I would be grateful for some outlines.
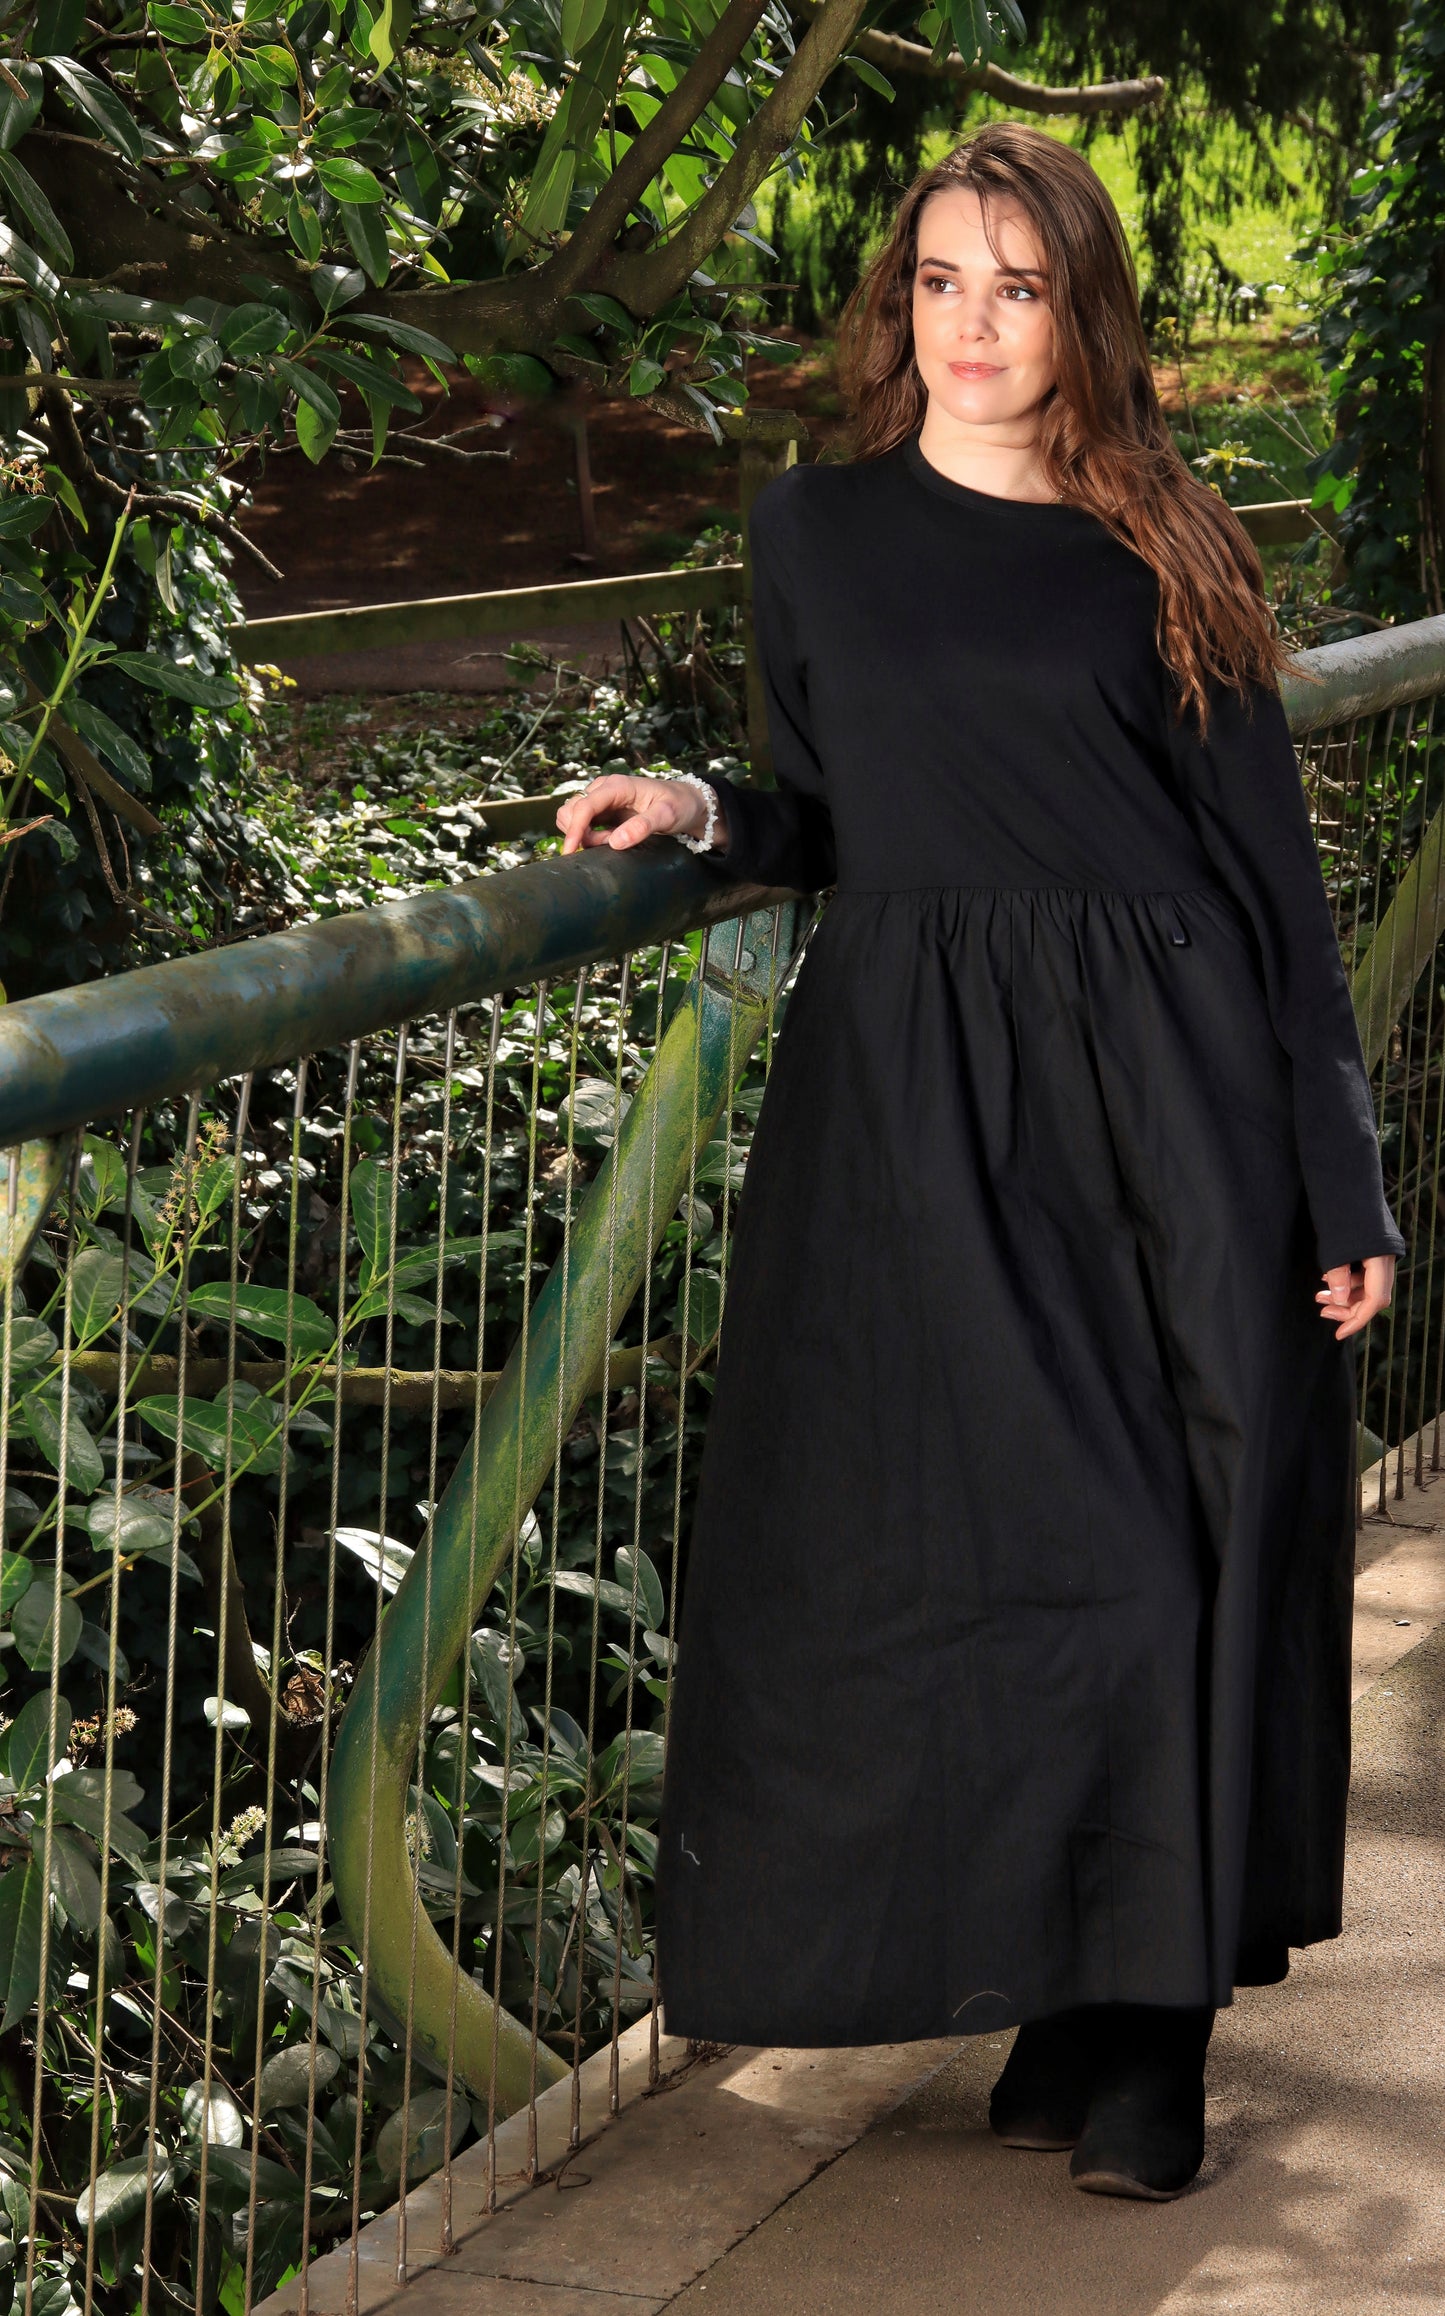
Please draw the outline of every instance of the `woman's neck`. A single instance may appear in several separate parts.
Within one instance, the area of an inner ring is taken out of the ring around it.
[[[995,427],[971,427],[953,418],[930,400],[919,438],[919,447],[927,463],[950,480],[993,497],[1048,503],[1057,498],[1042,474],[1037,429],[1029,419]]]

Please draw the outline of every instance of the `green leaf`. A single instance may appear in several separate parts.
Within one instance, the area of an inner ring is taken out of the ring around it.
[[[974,64],[987,61],[997,45],[990,22],[986,0],[948,0],[948,14],[953,30],[955,43],[965,64]]]
[[[39,1991],[45,1882],[40,1862],[32,1857],[26,1864],[12,1863],[0,1876],[0,1991],[4,2005],[0,2023],[0,2034],[8,2033],[29,2013]]]
[[[34,229],[39,240],[65,273],[75,272],[75,257],[69,240],[45,193],[13,154],[0,149],[0,181]]]
[[[650,394],[663,384],[667,374],[663,364],[645,356],[636,356],[632,362],[629,372],[629,391],[634,395]]]
[[[8,151],[28,132],[38,117],[43,99],[43,76],[39,63],[29,59],[12,59],[8,70],[25,92],[23,100],[8,83],[0,82],[0,147]]]
[[[291,326],[286,317],[268,305],[252,303],[237,307],[221,327],[219,334],[221,344],[235,361],[245,361],[276,350],[291,334]]]
[[[141,793],[149,793],[151,786],[151,771],[149,761],[135,740],[101,711],[72,691],[65,699],[65,719]]]
[[[347,331],[363,330],[385,338],[399,349],[440,362],[454,363],[458,358],[452,349],[430,334],[410,324],[382,316],[346,314],[344,326]],[[544,372],[549,385],[551,375]]]
[[[435,2087],[413,2094],[406,2109],[399,2109],[381,2126],[372,2155],[385,2180],[399,2179],[404,2147],[407,2181],[409,2186],[441,2168],[447,2152],[447,2113],[451,2108],[451,2152],[455,2152],[470,2125],[470,2114],[465,2100],[449,2099],[446,2089]]]
[[[182,2129],[192,2138],[235,2148],[244,2146],[245,2130],[243,2115],[232,2093],[213,2079],[208,2095],[204,2081],[195,2081],[187,2087],[181,2102]]]
[[[374,1582],[379,1575],[383,1593],[389,1595],[396,1591],[413,1558],[412,1548],[376,1532],[359,1528],[339,1527],[335,1530],[335,1542],[362,1561]]]
[[[156,4],[154,0],[148,11],[151,24],[165,39],[188,45],[208,41],[209,29],[205,18],[200,11],[190,7]]]
[[[71,1706],[63,1696],[55,1697],[55,1734],[52,1742],[50,1731],[50,1695],[42,1693],[31,1696],[18,1712],[5,1737],[4,1769],[17,1794],[22,1796],[43,1784],[51,1769],[67,1750],[72,1720]]]
[[[169,1440],[175,1441],[179,1427],[183,1444],[205,1458],[214,1469],[224,1467],[228,1433],[227,1410],[224,1398],[214,1403],[188,1401],[183,1415],[176,1395],[154,1395],[137,1402],[136,1412]],[[233,1468],[243,1465],[260,1474],[279,1468],[279,1411],[267,1399],[245,1404],[238,1396],[232,1409],[229,1430]]]
[[[30,1586],[33,1575],[31,1564],[24,1555],[0,1550],[0,1613],[7,1614]]]
[[[666,1620],[665,1594],[659,1574],[645,1550],[638,1548],[636,1555],[636,1591],[638,1603],[648,1626],[658,1630]],[[634,1552],[631,1547],[620,1547],[615,1554],[615,1570],[618,1583],[627,1589],[630,1600],[633,1583]]]
[[[335,1326],[311,1299],[279,1289],[240,1284],[236,1288],[234,1304],[237,1325],[258,1336],[284,1343],[287,1335],[287,1317],[290,1312],[292,1348],[299,1359],[328,1351],[335,1341]],[[193,1289],[189,1303],[190,1315],[228,1326],[232,1307],[232,1293],[228,1283],[218,1282]]]
[[[233,678],[203,675],[199,671],[183,666],[158,653],[119,652],[111,655],[104,664],[129,675],[149,688],[193,705],[216,708],[233,705],[240,697],[240,688]]]
[[[138,127],[118,96],[92,73],[69,57],[52,56],[46,60],[49,68],[104,138],[133,162],[141,162],[145,156],[144,143]]]
[[[850,53],[845,59],[847,66],[865,85],[884,97],[887,101],[893,102],[896,92],[893,85],[869,60]]]
[[[295,393],[299,404],[307,404],[318,417],[329,423],[334,433],[340,419],[340,406],[338,398],[330,386],[311,369],[290,359],[278,358],[274,365],[276,372]]]
[[[29,496],[13,495],[0,501],[0,538],[7,539],[29,536],[47,520],[53,511],[54,502],[46,496]]]
[[[719,1274],[696,1269],[691,1275],[687,1293],[686,1333],[691,1343],[700,1347],[710,1343],[719,1331],[722,1301],[722,1283]],[[682,1290],[680,1288],[676,1311],[679,1330],[684,1326]]]
[[[353,1171],[350,1194],[353,1224],[369,1269],[374,1272],[384,1267],[389,1253],[393,1196],[392,1170],[371,1156],[360,1162]]]
[[[123,1204],[126,1184],[126,1167],[123,1155],[115,1146],[87,1133],[84,1139],[82,1164],[79,1170],[79,1196],[83,1211],[92,1220],[109,1207]]]
[[[0,258],[32,291],[51,300],[60,293],[61,284],[56,274],[32,248],[18,237],[8,225],[0,220]]]
[[[315,209],[298,194],[293,194],[287,205],[286,214],[287,229],[298,250],[312,265],[319,261],[322,248],[322,237],[319,219]]]
[[[393,29],[394,0],[381,0],[381,6],[372,24],[367,41],[368,50],[382,69],[388,68],[394,60]]]
[[[637,331],[639,324],[616,299],[603,293],[587,292],[577,294],[571,302],[581,306],[598,322],[630,336]]]
[[[377,210],[343,202],[338,209],[342,225],[354,253],[370,279],[379,288],[389,276],[391,260],[382,219]]]
[[[99,1448],[76,1411],[73,1401],[68,1411],[65,1435],[65,1466],[67,1482],[81,1497],[89,1497],[104,1479],[104,1467]],[[58,1402],[37,1392],[27,1397],[23,1404],[24,1419],[35,1442],[54,1469],[60,1470],[61,1444],[61,1423]]]
[[[97,1248],[90,1248],[75,1257],[71,1267],[71,1324],[76,1344],[82,1348],[104,1333],[116,1318],[125,1277],[125,1266],[121,1257],[108,1254]]]
[[[607,0],[563,0],[561,27],[563,45],[567,55],[575,59],[603,22],[607,11]]]
[[[13,1375],[30,1372],[48,1363],[58,1351],[58,1342],[52,1330],[42,1321],[33,1317],[16,1317],[11,1324],[11,1366]]]
[[[76,2217],[82,2228],[118,2230],[145,2211],[149,2178],[153,2181],[152,2196],[157,2200],[171,2193],[175,2175],[163,2149],[158,2144],[152,2156],[140,2154],[110,2166],[76,2199]]]
[[[312,464],[319,463],[329,449],[337,431],[337,424],[320,416],[309,401],[298,401],[294,416],[297,437],[304,454]]]
[[[262,2066],[257,2093],[257,2112],[263,2114],[290,2107],[307,2107],[311,2101],[313,2080],[316,2090],[325,2089],[341,2070],[341,2060],[334,2051],[320,2044],[313,2053],[308,2042],[301,2042],[279,2051]]]
[[[81,1609],[69,1595],[62,1595],[57,1625],[52,1585],[48,1581],[34,1582],[17,1603],[11,1619],[18,1652],[32,1671],[47,1675],[70,1660],[76,1649],[84,1621]]]
[[[93,1935],[99,1927],[102,1913],[100,1881],[93,1863],[78,1835],[57,1825],[52,1825],[48,1846],[52,1888],[70,1921],[86,1935]]]
[[[29,44],[35,56],[67,55],[76,47],[84,31],[84,0],[37,0],[33,32]]]
[[[362,163],[346,155],[336,155],[316,160],[316,174],[324,189],[340,204],[375,204],[385,200],[385,190],[373,172]]]
[[[169,1555],[172,1538],[172,1523],[155,1506],[133,1495],[122,1495],[118,1506],[113,1495],[108,1494],[90,1505],[86,1525],[93,1545],[100,1551],[117,1550],[124,1555],[155,1553]]]
[[[103,1770],[77,1769],[59,1774],[50,1783],[50,1805],[54,1818],[80,1827],[103,1846],[108,1836],[111,1849],[132,1860],[144,1854],[150,1838],[126,1813],[144,1799],[144,1790],[129,1772],[112,1769],[108,1778]]]
[[[313,359],[347,380],[364,393],[375,396],[384,402],[419,413],[423,407],[421,400],[380,362],[330,345],[315,348]]]

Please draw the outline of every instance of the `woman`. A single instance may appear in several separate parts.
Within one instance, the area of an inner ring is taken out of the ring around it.
[[[1222,502],[1189,475],[1159,410],[1120,221],[1088,164],[1039,130],[991,124],[913,186],[845,321],[845,369],[858,419],[852,463],[791,470],[760,494],[751,524],[756,620],[779,788],[605,776],[558,812],[567,850],[670,833],[761,885],[836,889],[798,974],[749,1162],[690,1554],[659,1858],[659,1955],[669,2031],[742,2044],[845,2044],[1020,2028],[992,2099],[991,2124],[1011,2146],[1069,2148],[1080,2187],[1162,2200],[1184,2190],[1203,2160],[1204,2053],[1216,2008],[1340,1927],[1353,1523],[1353,1339],[1389,1300],[1402,1239],[1386,1207],[1368,1079],[1275,675],[1282,662],[1252,546]]]

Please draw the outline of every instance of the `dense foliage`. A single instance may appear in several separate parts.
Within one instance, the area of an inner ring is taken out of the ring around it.
[[[1384,98],[1369,125],[1370,162],[1353,181],[1342,233],[1323,242],[1318,253],[1325,297],[1318,334],[1336,417],[1335,440],[1319,464],[1314,503],[1331,509],[1349,574],[1340,599],[1388,619],[1409,619],[1445,609],[1445,263],[1445,9],[1438,0],[1413,0],[1398,82]]]

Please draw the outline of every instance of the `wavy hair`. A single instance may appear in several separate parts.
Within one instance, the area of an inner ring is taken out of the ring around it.
[[[1038,247],[1054,323],[1055,381],[1042,405],[1038,446],[1045,477],[1064,501],[1089,511],[1151,567],[1159,583],[1158,647],[1178,686],[1180,714],[1192,707],[1202,730],[1208,725],[1208,684],[1221,681],[1247,697],[1250,684],[1272,685],[1288,660],[1265,597],[1260,559],[1243,526],[1220,497],[1191,474],[1171,435],[1158,398],[1139,308],[1135,268],[1118,213],[1098,176],[1081,156],[1037,127],[1001,122],[983,126],[910,186],[898,207],[891,234],[847,302],[840,331],[840,371],[852,421],[849,454],[860,461],[881,457],[920,428],[928,398],[913,355],[912,309],[920,214],[931,195],[960,187],[978,193],[987,231],[991,212],[1008,203],[1024,214]]]

